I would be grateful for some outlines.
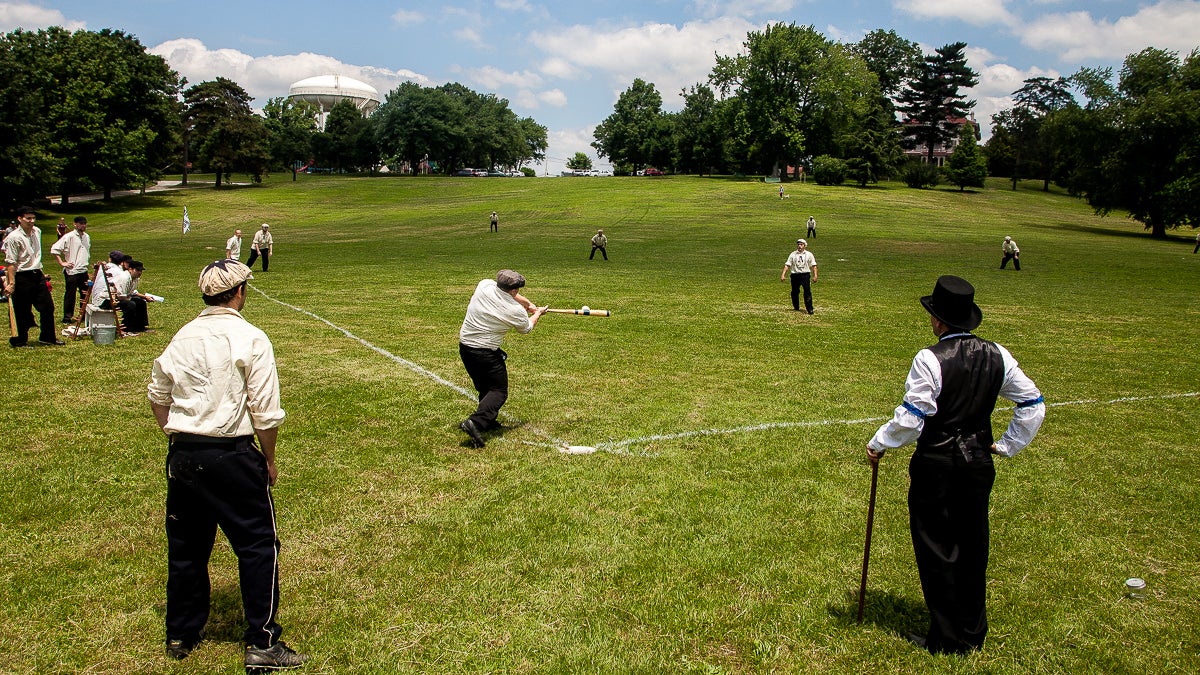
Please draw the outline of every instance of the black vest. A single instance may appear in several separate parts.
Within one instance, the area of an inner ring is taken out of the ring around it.
[[[989,453],[993,440],[991,418],[1004,377],[1003,357],[996,345],[969,334],[943,340],[929,348],[941,366],[942,388],[937,400],[937,413],[925,419],[923,430],[917,442],[917,451],[932,455],[947,455],[960,454],[968,462],[990,457]]]

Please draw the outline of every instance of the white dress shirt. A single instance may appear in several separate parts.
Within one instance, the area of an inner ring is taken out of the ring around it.
[[[500,289],[494,280],[486,279],[479,282],[468,306],[464,320],[460,330],[460,342],[470,347],[489,349],[498,349],[509,329],[515,329],[521,333],[529,333],[533,328],[533,324],[525,308],[507,292]]]
[[[868,444],[876,453],[916,442],[923,429],[925,417],[937,414],[937,399],[942,389],[942,376],[940,362],[930,349],[923,349],[915,356],[905,384],[906,391],[901,405],[896,408],[892,419],[880,427]],[[997,344],[1003,360],[1004,376],[999,395],[1017,404],[1007,429],[996,442],[997,452],[1008,457],[1014,456],[1032,441],[1045,417],[1045,406],[1041,393],[1031,379],[1026,376],[1007,349]],[[961,334],[942,336],[946,339]]]
[[[286,414],[281,407],[278,377],[272,344],[265,333],[245,320],[238,311],[231,308],[210,306],[177,333],[162,354],[154,361],[148,391],[150,402],[170,408],[165,433],[184,433],[216,437],[235,437],[252,435],[256,429],[269,429],[281,426]]]
[[[87,233],[76,230],[71,230],[52,245],[51,254],[61,258],[70,265],[63,270],[69,274],[80,274],[89,272],[90,254],[90,237]]]
[[[811,268],[817,265],[814,255],[809,250],[802,251],[792,251],[785,263],[791,274],[804,273],[811,272]]]

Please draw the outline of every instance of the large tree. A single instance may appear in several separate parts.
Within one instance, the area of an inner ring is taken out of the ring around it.
[[[312,158],[312,143],[317,130],[317,120],[320,110],[312,103],[296,99],[286,98],[271,98],[264,106],[264,124],[269,133],[269,145],[272,168],[295,170]]]
[[[379,155],[376,144],[374,130],[362,111],[349,101],[343,100],[334,105],[327,116],[324,130],[313,138],[314,156],[321,165],[331,167],[339,171],[359,171],[365,168],[372,169],[377,165]]]
[[[184,92],[184,122],[191,154],[200,165],[216,174],[215,187],[220,188],[223,176],[227,180],[232,172],[249,173],[257,182],[266,172],[269,164],[268,133],[261,118],[252,112],[249,105],[250,95],[236,83],[225,78],[219,77],[214,80],[197,84]]]
[[[108,198],[113,190],[153,181],[171,162],[179,128],[177,100],[180,80],[161,57],[148,54],[136,38],[114,30],[69,32],[59,27],[35,32],[16,31],[0,37],[0,144],[5,150],[0,156],[0,200],[9,203],[60,192],[66,202],[71,192],[101,190]]]
[[[1107,214],[1116,209],[1124,209],[1156,237],[1165,237],[1167,229],[1183,226],[1200,227],[1200,120],[1200,53],[1194,51],[1181,61],[1177,52],[1150,48],[1126,57],[1115,88],[1104,81],[1103,72],[1085,69],[1070,79],[1089,100],[1085,108],[1068,107],[1049,117],[1068,155],[1064,160],[1065,170],[1061,181],[1071,193],[1085,197],[1098,214]]]
[[[669,136],[665,139],[661,137],[662,98],[653,84],[637,78],[626,91],[619,96],[612,113],[595,128],[593,146],[601,157],[608,157],[613,164],[637,170],[648,165],[657,153],[657,147],[668,142]]]
[[[905,115],[910,125],[909,129],[918,142],[926,145],[927,161],[933,163],[936,147],[952,140],[958,132],[958,125],[946,123],[951,119],[964,118],[975,104],[973,100],[968,101],[961,90],[975,86],[978,81],[977,73],[966,64],[966,42],[957,42],[938,48],[934,54],[926,56],[918,69],[917,74],[899,96],[899,111]]]
[[[890,111],[894,111],[893,99],[897,96],[905,84],[913,79],[918,72],[923,59],[922,51],[917,43],[901,37],[893,30],[876,29],[868,33],[858,42],[850,45],[851,50],[863,59],[870,70],[876,75],[881,95],[887,100],[886,108]]]
[[[788,164],[797,164],[803,156],[836,153],[838,140],[845,131],[854,111],[878,96],[878,83],[863,60],[847,48],[828,39],[811,27],[792,24],[773,24],[763,31],[748,33],[743,53],[733,56],[718,56],[709,80],[723,96],[731,94],[741,100],[736,126],[752,162],[777,174]]]
[[[1047,133],[1045,122],[1049,115],[1074,103],[1067,80],[1063,78],[1036,77],[1025,80],[1023,86],[1012,94],[1014,101],[1013,107],[993,115],[993,135],[999,129],[1003,129],[1003,139],[1011,156],[1010,175],[1014,191],[1019,179],[1025,175],[1039,175],[1043,180],[1043,190],[1047,192],[1057,164],[1056,158],[1058,147],[1053,134]]]
[[[680,172],[701,174],[716,172],[722,164],[725,132],[720,128],[719,103],[711,87],[703,84],[697,84],[682,92],[685,108],[676,116],[673,127],[677,168]]]

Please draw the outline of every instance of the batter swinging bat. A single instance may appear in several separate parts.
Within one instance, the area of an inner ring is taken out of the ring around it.
[[[588,316],[596,316],[607,317],[611,316],[611,312],[609,310],[599,309],[592,309],[585,307],[580,309],[546,309],[545,313],[553,313],[570,314]]]

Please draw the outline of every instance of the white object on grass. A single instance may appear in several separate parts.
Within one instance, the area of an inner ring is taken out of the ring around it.
[[[574,454],[578,455],[595,453],[597,450],[594,446],[573,445],[569,445],[564,447],[559,451],[564,454]]]

